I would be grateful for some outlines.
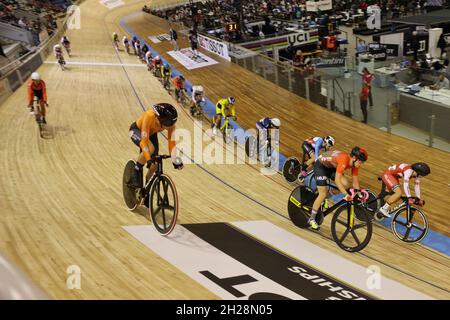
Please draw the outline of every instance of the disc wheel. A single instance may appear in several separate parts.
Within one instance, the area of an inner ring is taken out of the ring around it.
[[[288,202],[288,213],[290,218],[294,225],[300,228],[305,228],[309,227],[308,220],[311,214],[312,205],[317,196],[315,192],[308,188],[304,186],[297,186],[291,193]]]

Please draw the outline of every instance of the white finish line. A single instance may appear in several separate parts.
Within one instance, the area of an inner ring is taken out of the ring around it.
[[[121,67],[137,67],[146,68],[148,67],[144,64],[128,64],[112,63],[92,62],[75,62],[77,61],[70,62],[66,61],[66,65],[77,65],[96,66],[102,66]],[[46,61],[43,63],[48,64],[58,64],[58,62],[54,61]]]

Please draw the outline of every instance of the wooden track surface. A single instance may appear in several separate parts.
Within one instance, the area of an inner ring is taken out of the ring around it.
[[[26,87],[21,87],[0,108],[0,168],[2,175],[0,182],[0,250],[8,255],[54,299],[218,299],[213,294],[148,249],[121,228],[126,225],[146,225],[150,223],[145,209],[133,214],[124,208],[121,182],[124,163],[138,151],[128,137],[128,127],[142,111],[141,105],[148,106],[156,102],[176,102],[144,68],[72,65],[63,73],[55,64],[44,64],[39,70],[47,84],[50,108],[47,117],[52,138],[44,140],[38,137],[36,124],[26,110]],[[448,257],[420,245],[410,246],[400,243],[384,228],[376,227],[370,245],[361,254],[346,254],[330,241],[329,218],[325,222],[320,235],[296,228],[287,218],[286,202],[292,188],[279,176],[261,176],[256,165],[186,165],[184,171],[176,171],[166,165],[166,170],[176,182],[180,200],[180,223],[201,223],[217,221],[266,220],[363,266],[379,265],[384,275],[436,298],[449,298]],[[363,178],[363,182],[384,167],[383,151],[392,162],[396,152],[408,152],[407,162],[413,157],[413,150],[432,163],[433,177],[424,180],[424,195],[430,199],[429,211],[435,227],[447,228],[446,220],[437,218],[438,195],[433,195],[433,186],[443,195],[447,187],[437,177],[446,177],[448,154],[426,148],[397,137],[386,135],[320,109],[231,64],[223,64],[211,68],[211,72],[226,75],[240,71],[231,84],[218,80],[213,85],[202,81],[211,100],[232,93],[240,99],[239,120],[243,126],[252,127],[256,119],[266,114],[263,107],[271,105],[273,114],[279,114],[274,110],[284,110],[299,122],[288,126],[288,116],[283,115],[283,152],[296,154],[300,137],[315,133],[315,128],[331,122],[329,133],[337,135],[339,148],[365,142],[372,156]],[[68,60],[91,62],[138,63],[136,58],[123,52],[116,53],[111,42],[111,33],[118,30],[121,37],[124,31],[118,24],[121,18],[140,9],[145,2],[125,1],[126,5],[109,11],[96,1],[87,1],[82,4],[82,29],[69,31],[74,57]],[[82,273],[81,290],[67,290],[66,285],[66,269],[71,265],[79,265]],[[193,131],[193,123],[186,110],[179,107],[179,127]],[[133,21],[133,28],[141,25],[140,34],[151,26],[153,35],[159,33],[156,25],[150,26],[138,15]],[[213,78],[208,69],[186,74],[190,80]],[[353,139],[346,136],[356,128],[365,131]],[[166,141],[160,136],[160,149],[167,152]],[[305,107],[314,110],[314,114],[304,111]]]
[[[211,54],[207,54],[221,63],[205,68],[187,70],[165,52],[172,50],[171,44],[167,41],[156,44],[148,42],[193,83],[203,85],[209,99],[215,103],[218,99],[229,96],[237,97],[236,111],[239,124],[245,128],[254,128],[256,122],[264,116],[279,117],[283,123],[280,132],[280,151],[287,156],[301,156],[301,142],[311,136],[333,135],[337,141],[335,149],[349,152],[353,146],[357,145],[367,148],[369,155],[369,160],[361,171],[361,180],[364,187],[379,191],[380,187],[377,177],[392,164],[401,162],[412,163],[420,161],[426,162],[431,166],[432,174],[421,181],[423,197],[427,203],[426,208],[431,228],[450,237],[450,230],[447,219],[447,212],[450,205],[450,166],[450,153],[428,147],[395,135],[384,132],[330,111],[287,91],[241,67]],[[144,13],[128,20],[128,25],[143,38],[148,39],[149,35],[168,33],[168,23],[160,18]],[[186,39],[179,40],[180,48],[190,47]]]

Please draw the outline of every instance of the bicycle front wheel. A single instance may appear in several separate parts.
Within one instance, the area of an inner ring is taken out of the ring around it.
[[[234,129],[232,125],[230,124],[229,124],[224,128],[223,133],[223,139],[225,144],[230,144],[234,142]]]
[[[150,192],[149,210],[154,225],[158,232],[164,236],[169,235],[175,227],[178,215],[178,197],[175,185],[171,178],[165,174],[161,174],[153,183]]]
[[[362,207],[350,205],[346,206],[344,205],[337,209],[333,216],[331,223],[331,228],[332,236],[337,245],[342,249],[349,252],[357,252],[365,248],[370,241],[372,234],[372,223],[366,212]]]
[[[408,217],[408,211],[406,207],[397,211],[394,215],[391,224],[391,228],[395,236],[402,241],[408,243],[415,243],[420,241],[426,236],[429,227],[428,220],[425,214],[420,210],[414,207],[410,207],[409,220]]]

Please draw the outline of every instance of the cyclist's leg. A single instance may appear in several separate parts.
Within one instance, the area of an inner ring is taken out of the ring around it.
[[[393,176],[389,174],[385,173],[382,176],[382,181],[384,182],[382,183],[386,185],[388,191],[393,191],[394,193],[388,199],[387,198],[385,203],[379,210],[384,216],[389,217],[389,208],[390,206],[401,198],[402,192],[401,188],[400,188],[398,180]]]
[[[314,175],[317,183],[318,195],[313,204],[310,218],[309,223],[313,229],[317,230],[320,228],[315,221],[315,218],[319,210],[321,205],[327,197],[328,192],[327,181],[330,177],[330,170],[322,165],[320,162],[314,162]]]
[[[44,103],[43,99],[40,99],[39,103],[41,118],[42,116],[42,120],[45,124],[46,122],[45,118],[46,116],[46,112],[45,101]]]
[[[149,139],[154,148],[154,150],[152,154],[151,155],[152,158],[158,155],[159,151],[159,145],[157,133],[155,133],[149,137]],[[156,163],[152,163],[152,164],[148,169],[146,176],[146,182],[153,175],[157,168],[157,164]]]

